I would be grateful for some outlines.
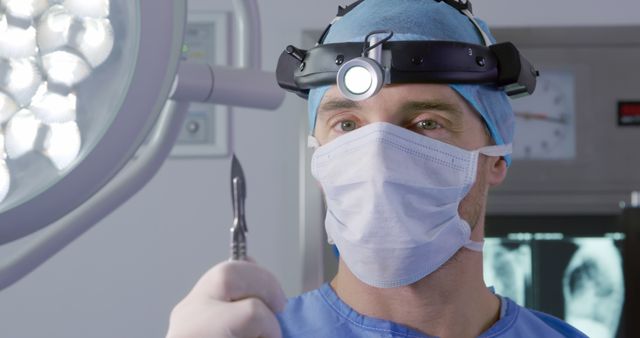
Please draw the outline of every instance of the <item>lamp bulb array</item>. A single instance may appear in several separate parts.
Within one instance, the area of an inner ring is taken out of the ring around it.
[[[82,144],[80,130],[76,120],[77,110],[77,99],[75,88],[89,77],[95,69],[107,61],[114,48],[114,34],[110,19],[110,0],[0,0],[0,204],[11,191],[11,162],[31,152],[37,152],[48,158],[55,169],[61,171],[70,167],[78,156]]]

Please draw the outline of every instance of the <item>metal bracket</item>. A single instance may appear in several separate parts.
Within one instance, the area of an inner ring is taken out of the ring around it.
[[[472,12],[472,5],[470,1],[471,0],[435,0],[438,2],[444,2],[460,11],[468,10],[468,11]]]
[[[359,5],[359,4],[363,2],[365,0],[360,0],[355,2],[350,5],[346,6],[339,6],[337,15],[338,17],[342,17]]]

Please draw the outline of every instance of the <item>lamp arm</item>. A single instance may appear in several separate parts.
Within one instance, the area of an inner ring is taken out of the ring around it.
[[[44,230],[44,234],[26,245],[12,257],[0,265],[0,290],[7,288],[27,275],[92,227],[135,194],[153,178],[160,168],[169,154],[181,130],[188,111],[189,103],[181,102],[167,101],[156,125],[151,134],[150,140],[144,151],[140,152],[139,157],[132,159],[130,163],[104,187],[79,207]]]
[[[277,84],[275,73],[252,69],[215,66],[199,63],[181,62],[179,69],[176,84],[170,96],[171,100],[219,104],[240,107],[266,109],[274,110],[281,106],[286,94]]]
[[[262,49],[261,34],[261,22],[258,5],[256,0],[233,0],[234,10],[236,17],[237,29],[238,33],[236,57],[236,66],[241,68],[256,69],[261,69],[261,54]]]

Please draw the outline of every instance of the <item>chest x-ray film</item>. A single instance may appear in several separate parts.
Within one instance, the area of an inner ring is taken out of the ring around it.
[[[518,304],[548,313],[564,320],[593,338],[607,338],[622,337],[621,322],[624,300],[624,280],[621,250],[623,235],[619,233],[611,233],[601,236],[575,237],[560,233],[515,233],[499,238],[487,238],[484,255],[484,270],[486,285],[493,286],[497,294],[511,298]]]
[[[497,293],[503,296],[510,298],[520,305],[526,306],[530,306],[532,294],[531,285],[532,262],[531,251],[531,246],[529,243],[505,239],[493,238],[489,238],[485,240],[484,257],[484,277],[487,285],[493,286]]]

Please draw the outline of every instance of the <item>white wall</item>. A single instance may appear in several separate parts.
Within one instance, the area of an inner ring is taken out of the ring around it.
[[[229,196],[229,159],[189,160],[170,159],[152,182],[130,201],[31,275],[0,294],[0,338],[63,338],[160,337],[164,335],[170,309],[190,288],[200,275],[216,262],[226,259],[231,211]],[[302,290],[301,264],[298,239],[298,129],[306,115],[303,103],[295,97],[288,97],[282,109],[276,112],[236,109],[231,141],[243,164],[248,182],[249,253],[277,275],[289,295],[295,295]],[[475,2],[475,12],[494,26],[638,24],[640,5],[637,1],[558,1],[484,0]],[[277,58],[285,45],[300,42],[302,29],[322,29],[335,13],[339,1],[287,0],[266,0],[261,3],[264,32],[264,66],[274,71]],[[198,0],[191,9],[232,10],[231,1]],[[21,242],[0,251],[0,256],[8,254]]]

